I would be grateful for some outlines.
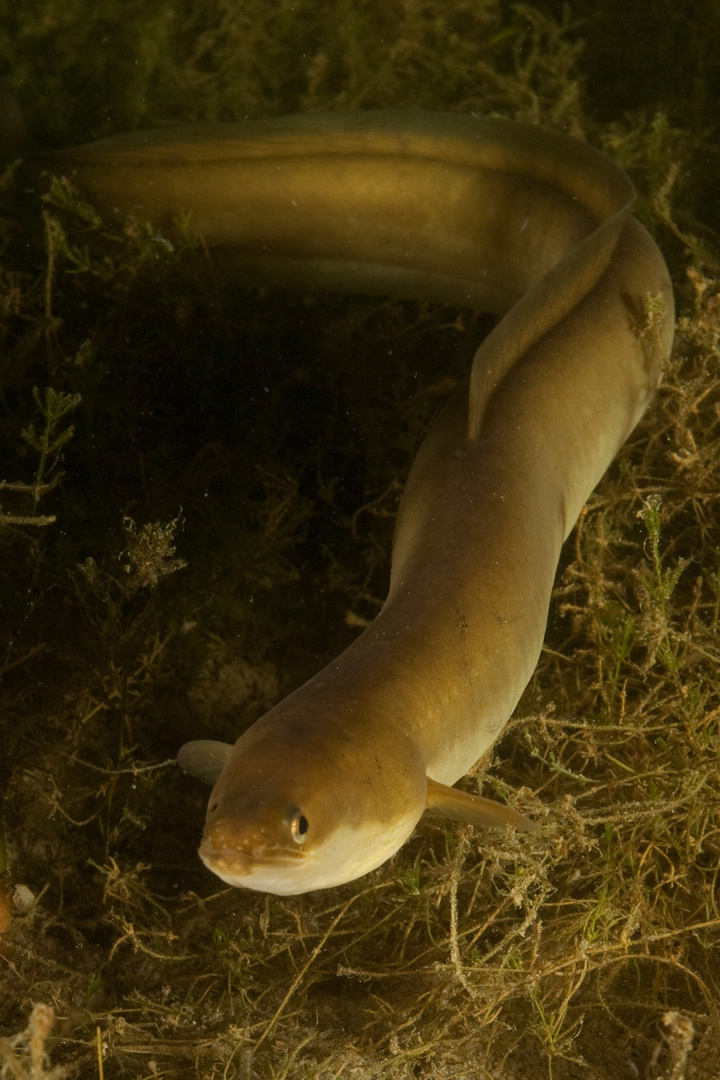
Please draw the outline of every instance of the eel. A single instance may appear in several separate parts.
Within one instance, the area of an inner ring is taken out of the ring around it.
[[[315,114],[122,136],[62,152],[57,161],[101,208],[144,216],[169,229],[179,213],[188,211],[191,230],[225,271],[253,283],[436,300],[502,315],[475,354],[467,383],[456,390],[423,441],[404,488],[395,526],[389,592],[379,615],[345,651],[241,734],[234,746],[200,739],[182,746],[177,759],[184,770],[213,784],[199,854],[209,869],[231,885],[288,896],[348,882],[380,866],[405,843],[426,808],[474,825],[537,826],[514,809],[452,788],[498,738],[531,676],[541,650],[559,552],[585,501],[653,397],[673,338],[674,303],[666,265],[653,239],[630,213],[635,193],[627,176],[606,157],[579,140],[522,123],[449,114],[360,112]]]

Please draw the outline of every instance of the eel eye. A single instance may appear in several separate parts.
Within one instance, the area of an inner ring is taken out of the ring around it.
[[[307,819],[300,809],[295,809],[290,816],[290,830],[292,837],[297,844],[303,844],[306,840],[309,827],[309,824]]]

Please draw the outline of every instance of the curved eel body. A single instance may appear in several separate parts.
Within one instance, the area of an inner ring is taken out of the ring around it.
[[[379,616],[340,656],[249,728],[232,747],[201,741],[183,746],[178,760],[185,769],[214,783],[200,853],[208,867],[230,884],[281,894],[295,894],[352,880],[382,864],[408,839],[426,806],[470,823],[535,826],[516,811],[450,788],[499,736],[532,673],[541,649],[560,548],[590,493],[653,397],[673,334],[673,297],[664,260],[651,238],[630,214],[634,191],[627,177],[605,157],[577,140],[522,124],[441,114],[339,113],[127,136],[68,151],[59,159],[96,203],[165,223],[189,209],[192,228],[217,260],[252,282],[425,298],[504,314],[475,356],[468,384],[444,408],[417,455],[404,491],[395,530],[390,591]]]

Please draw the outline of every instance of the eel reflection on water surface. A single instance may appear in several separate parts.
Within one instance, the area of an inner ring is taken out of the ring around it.
[[[630,214],[634,191],[623,171],[581,141],[525,124],[443,113],[321,113],[229,125],[132,134],[63,152],[55,160],[101,208],[141,215],[167,228],[182,211],[219,266],[253,283],[430,299],[503,314],[476,352],[467,385],[456,391],[424,439],[406,483],[395,527],[389,594],[378,616],[344,652],[245,731],[233,746],[202,740],[184,745],[177,758],[185,770],[214,783],[200,853],[206,865],[228,883],[280,894],[296,894],[349,881],[384,863],[409,837],[426,806],[468,823],[536,827],[516,810],[450,788],[499,736],[530,677],[540,654],[559,552],[586,499],[653,397],[673,335],[673,296],[665,264],[652,238]]]

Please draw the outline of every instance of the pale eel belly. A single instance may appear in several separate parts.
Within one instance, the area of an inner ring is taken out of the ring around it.
[[[200,853],[207,866],[229,884],[281,894],[297,894],[350,881],[380,865],[404,844],[426,807],[473,824],[536,827],[513,809],[450,788],[500,735],[533,671],[541,649],[560,548],[588,496],[653,397],[673,336],[673,297],[665,263],[654,242],[630,213],[634,190],[624,173],[601,154],[575,139],[523,124],[444,114],[367,112],[307,115],[205,128],[140,133],[66,151],[54,159],[99,206],[149,218],[168,227],[175,216],[189,210],[192,230],[218,262],[245,281],[436,300],[504,315],[476,352],[467,384],[445,407],[421,447],[404,489],[395,529],[390,590],[379,616],[343,653],[244,732],[233,746],[200,741],[184,745],[177,758],[184,769],[214,783]]]

